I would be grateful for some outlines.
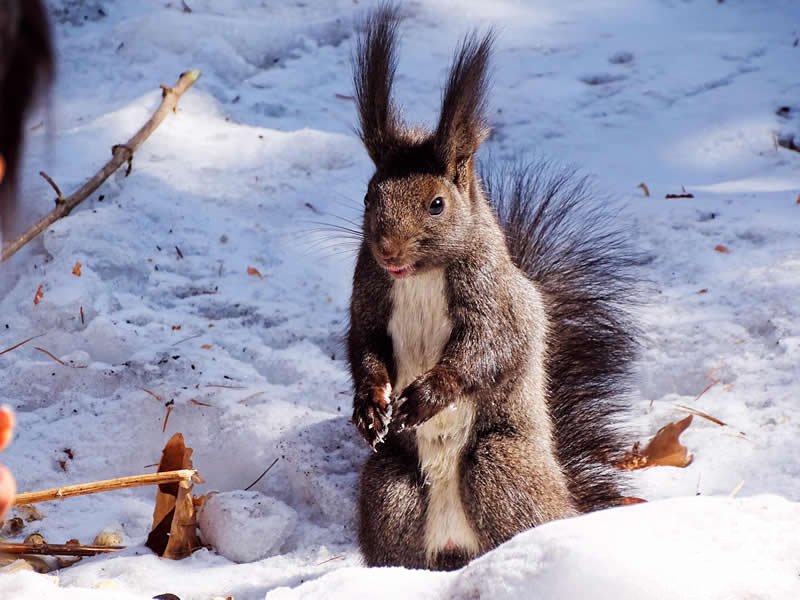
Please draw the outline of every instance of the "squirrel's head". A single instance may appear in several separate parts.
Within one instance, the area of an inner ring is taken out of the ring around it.
[[[485,118],[487,79],[486,72],[493,37],[491,33],[481,38],[473,34],[464,39],[456,53],[443,95],[441,112],[436,130],[429,132],[408,128],[403,124],[391,99],[391,94],[396,66],[396,44],[399,19],[397,8],[386,4],[368,17],[363,34],[358,39],[354,61],[355,96],[360,120],[360,136],[376,168],[365,195],[364,238],[378,264],[397,279],[432,267],[445,266],[468,251],[477,217],[485,200],[479,189],[473,157],[488,133]]]

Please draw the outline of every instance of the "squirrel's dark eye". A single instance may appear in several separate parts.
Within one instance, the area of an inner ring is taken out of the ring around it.
[[[431,203],[429,209],[429,213],[434,216],[439,215],[443,212],[445,205],[445,200],[441,197],[436,197]]]

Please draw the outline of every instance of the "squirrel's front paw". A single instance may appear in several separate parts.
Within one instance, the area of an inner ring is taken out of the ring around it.
[[[392,422],[392,429],[396,431],[419,426],[440,412],[443,406],[437,401],[432,380],[423,376],[417,379],[404,389],[400,397],[395,404]]]
[[[392,389],[390,384],[373,386],[365,393],[356,394],[354,401],[353,422],[361,435],[374,448],[383,441],[389,430],[389,424],[392,417],[391,394]]]

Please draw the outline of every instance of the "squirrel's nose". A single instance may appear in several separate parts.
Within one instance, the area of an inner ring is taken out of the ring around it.
[[[396,241],[386,238],[382,238],[377,245],[378,254],[381,259],[387,262],[397,262],[400,257],[401,257],[403,249],[402,244]]]

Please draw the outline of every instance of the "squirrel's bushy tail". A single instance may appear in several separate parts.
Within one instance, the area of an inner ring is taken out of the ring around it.
[[[626,411],[632,366],[636,356],[638,332],[630,315],[630,306],[638,300],[636,291],[639,287],[635,272],[641,261],[615,230],[610,216],[600,207],[593,207],[586,179],[578,177],[571,171],[554,169],[545,161],[493,173],[484,168],[482,174],[483,183],[503,228],[512,259],[539,287],[546,299],[550,322],[546,368],[548,378],[549,408],[554,421],[556,452],[570,483],[570,490],[580,510],[589,511],[619,504],[624,492],[624,478],[611,464],[631,447],[623,423]]]

